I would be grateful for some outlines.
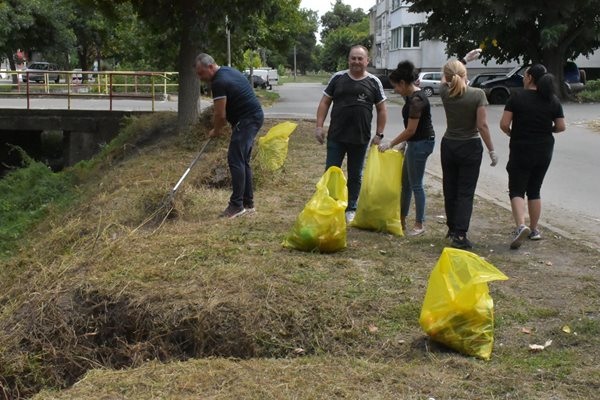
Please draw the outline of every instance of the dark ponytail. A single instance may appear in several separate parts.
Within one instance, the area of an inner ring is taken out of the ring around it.
[[[398,64],[396,69],[390,73],[389,78],[390,81],[396,84],[403,80],[406,84],[412,84],[417,78],[418,74],[413,63],[409,61],[403,61]]]
[[[528,73],[532,78],[534,84],[536,85],[538,93],[548,100],[550,100],[555,96],[554,76],[548,72],[545,66],[541,64],[535,64],[528,69]]]

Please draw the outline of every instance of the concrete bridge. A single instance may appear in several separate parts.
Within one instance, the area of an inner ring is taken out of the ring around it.
[[[20,146],[35,159],[42,152],[42,134],[53,131],[62,132],[62,166],[70,166],[82,160],[89,159],[100,150],[102,144],[109,142],[118,134],[123,118],[127,116],[147,114],[151,111],[110,111],[88,110],[8,109],[0,109],[0,163],[4,164],[4,168],[18,164],[19,159],[7,144]]]

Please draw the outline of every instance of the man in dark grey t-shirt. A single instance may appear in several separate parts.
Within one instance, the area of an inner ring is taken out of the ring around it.
[[[374,105],[377,112],[377,126],[376,135],[372,142],[378,145],[382,137],[387,115],[385,103],[386,97],[380,80],[366,70],[369,61],[368,56],[368,50],[362,46],[353,46],[350,51],[348,61],[350,69],[334,74],[324,92],[317,111],[316,138],[322,144],[325,140],[323,125],[330,107],[333,102],[330,124],[327,137],[327,152],[326,169],[332,166],[341,167],[344,157],[348,155],[347,167],[349,200],[346,212],[346,218],[349,223],[354,217],[361,185],[362,173],[366,153],[371,137],[371,124]]]

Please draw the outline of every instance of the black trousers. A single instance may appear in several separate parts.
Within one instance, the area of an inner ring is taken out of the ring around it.
[[[483,148],[480,138],[465,140],[458,140],[443,138],[441,144],[441,161],[443,173],[443,188],[447,225],[450,231],[463,236],[468,231],[473,207],[474,195],[479,175],[482,158]]]

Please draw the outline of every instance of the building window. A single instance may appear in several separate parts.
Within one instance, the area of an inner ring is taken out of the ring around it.
[[[376,20],[376,33],[377,35],[381,35],[382,33],[382,17],[378,17]]]
[[[403,0],[392,0],[392,11],[397,9],[401,7],[403,2]]]
[[[420,44],[419,35],[419,27],[401,27],[391,30],[391,49],[410,48],[418,48]]]

